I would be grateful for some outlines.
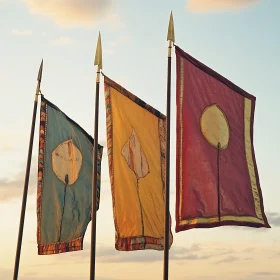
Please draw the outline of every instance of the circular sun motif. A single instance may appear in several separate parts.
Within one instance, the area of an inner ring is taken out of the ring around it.
[[[214,104],[205,108],[201,116],[200,121],[200,125],[201,131],[203,135],[209,144],[216,148],[218,148],[219,142],[220,144],[220,150],[223,150],[227,148],[229,142],[230,134],[230,130],[228,121],[226,115],[220,107],[219,107],[215,104]]]
[[[72,139],[65,141],[59,145],[57,147],[52,153],[52,166],[53,170],[56,175],[64,184],[71,185],[75,183],[79,176],[79,173],[81,169],[82,163],[82,155],[79,149],[73,143]]]

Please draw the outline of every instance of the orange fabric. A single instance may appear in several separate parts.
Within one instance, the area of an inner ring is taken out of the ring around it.
[[[139,104],[139,99],[131,94],[129,97],[123,94],[124,90],[116,89],[118,85],[106,78],[105,79],[105,88],[107,116],[107,132],[109,161],[116,233],[116,248],[119,250],[128,250],[149,249],[163,250],[164,246],[164,209],[165,205],[164,198],[164,178],[165,142],[165,117],[158,112],[159,117],[141,106],[143,102]],[[172,235],[170,230],[170,237],[172,241]]]

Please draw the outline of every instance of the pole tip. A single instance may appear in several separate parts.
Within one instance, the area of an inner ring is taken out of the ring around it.
[[[42,59],[38,73],[37,81],[40,82],[41,82],[43,67],[43,59]]]
[[[102,69],[102,51],[101,36],[99,31],[98,41],[97,42],[96,52],[95,56],[94,65],[98,65],[98,69]]]
[[[171,10],[169,24],[168,28],[167,41],[169,41],[169,40],[173,42],[174,44],[175,42],[174,26],[173,15]]]

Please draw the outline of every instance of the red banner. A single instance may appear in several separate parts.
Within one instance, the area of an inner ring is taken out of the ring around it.
[[[177,192],[176,199],[176,232],[194,228],[207,228],[228,225],[235,225],[255,227],[270,227],[264,212],[263,202],[253,145],[253,130],[255,103],[255,97],[249,94],[228,80],[195,59],[176,46],[177,72],[177,157],[176,162],[177,166],[176,183]]]

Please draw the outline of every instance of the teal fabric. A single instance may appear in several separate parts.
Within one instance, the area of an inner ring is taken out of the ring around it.
[[[42,100],[47,103],[46,133],[44,157],[43,164],[44,168],[43,177],[43,183],[41,217],[41,229],[40,244],[47,244],[70,241],[77,238],[84,236],[88,224],[91,218],[92,179],[92,170],[93,140],[80,126],[70,119],[54,105],[45,99]],[[73,143],[80,151],[82,155],[82,164],[78,179],[73,185],[67,186],[57,177],[52,168],[52,152],[63,142],[72,138]],[[100,156],[100,161],[98,161],[98,172],[100,176],[101,168],[102,146],[99,145],[98,152]],[[97,188],[97,208],[99,208],[100,180],[99,176]],[[64,200],[64,191],[65,193],[65,203]]]

